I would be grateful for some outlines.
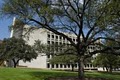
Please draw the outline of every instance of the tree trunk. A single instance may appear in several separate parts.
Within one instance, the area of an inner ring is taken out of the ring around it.
[[[109,72],[108,67],[106,67],[106,71]]]
[[[19,58],[18,60],[12,59],[12,60],[14,64],[13,68],[14,67],[15,69],[19,61]]]
[[[83,58],[79,58],[78,61],[78,76],[79,80],[84,80],[84,69]]]
[[[111,64],[110,67],[109,72],[112,73],[112,70],[113,68]]]

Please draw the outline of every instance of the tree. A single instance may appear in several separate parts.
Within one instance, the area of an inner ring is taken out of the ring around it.
[[[2,54],[0,58],[0,59],[8,61],[6,60],[12,60],[14,64],[13,63],[14,67],[16,67],[20,60],[22,60],[26,62],[27,61],[31,61],[32,59],[36,59],[37,55],[38,55],[32,47],[25,43],[26,42],[22,39],[17,39],[13,37],[13,38],[4,39],[0,47],[0,51]]]
[[[98,54],[96,58],[93,63],[93,64],[99,66],[104,68],[102,69],[106,68],[107,71],[112,72],[113,69],[116,69],[120,67],[120,56],[118,56],[111,54],[99,54],[99,56]]]
[[[55,63],[58,64],[70,64],[71,68],[72,66],[72,71],[74,71],[74,67],[77,62],[77,56],[73,55],[63,55],[59,56],[55,56],[50,59],[49,62],[53,64]]]
[[[5,59],[1,58],[2,54],[2,51],[4,46],[2,46],[2,41],[0,39],[0,66],[4,64],[4,60]]]
[[[119,20],[119,17],[113,17],[112,20],[110,20],[108,19],[112,17],[112,14],[107,14],[112,12],[109,12],[107,10],[117,6],[117,8],[114,8],[118,13],[120,5],[119,7],[118,5],[120,1],[118,0],[114,1],[114,0],[83,0],[81,3],[81,0],[60,0],[56,1],[52,0],[10,0],[2,0],[4,1],[2,6],[1,9],[1,13],[6,16],[15,16],[27,22],[31,22],[38,26],[40,28],[44,28],[56,34],[61,36],[69,41],[71,46],[72,46],[76,49],[77,53],[76,56],[78,56],[78,63],[79,69],[78,67],[78,72],[79,80],[81,77],[82,79],[84,75],[83,66],[83,62],[86,57],[90,57],[95,54],[101,52],[107,51],[107,50],[111,49],[111,47],[106,47],[98,50],[98,49],[91,52],[87,49],[89,45],[94,44],[101,46],[105,45],[104,44],[95,42],[99,40],[106,40],[104,39],[110,40],[114,42],[118,42],[117,40],[112,37],[107,37],[106,35],[112,32],[115,32],[115,26],[112,24],[117,24],[112,21],[117,20]],[[71,33],[75,35],[76,35],[77,39],[77,43],[76,43],[67,35],[62,32],[64,32]],[[114,49],[119,49],[119,47],[112,47],[113,50]],[[115,5],[112,5],[113,1]],[[119,21],[116,23],[119,24]]]
[[[96,65],[101,66],[104,68],[105,67],[107,71],[112,72],[112,70],[117,68],[120,67],[120,58],[119,60],[120,56],[116,55],[113,54],[116,53],[117,50],[115,50],[111,48],[110,50],[106,51],[105,52],[105,53],[98,54],[96,58],[93,63]],[[106,40],[105,42],[106,46],[103,47],[109,46],[114,47],[112,46],[117,46],[115,47],[120,46],[118,43],[116,44],[111,41]],[[119,52],[118,51],[118,53],[119,53]]]

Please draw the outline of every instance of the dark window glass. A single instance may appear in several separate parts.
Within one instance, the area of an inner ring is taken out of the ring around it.
[[[52,38],[54,38],[54,35],[52,35]]]
[[[61,35],[60,38],[61,39],[62,39]]]
[[[66,68],[66,65],[64,65],[64,68]]]
[[[68,68],[70,68],[70,64],[68,64]]]
[[[50,38],[50,34],[48,34],[48,38]]]
[[[76,69],[77,68],[77,64],[75,64]]]
[[[58,36],[56,36],[56,39],[58,39]]]
[[[54,44],[54,42],[51,43]]]
[[[50,55],[47,55],[47,58],[50,58]]]
[[[47,64],[47,68],[50,68],[50,64],[48,62]]]
[[[58,68],[58,64],[56,64],[56,68]]]
[[[50,41],[46,42],[49,44],[50,44]]]
[[[60,64],[60,68],[63,68],[63,66],[64,65]]]
[[[54,68],[54,64],[52,64],[52,68]]]

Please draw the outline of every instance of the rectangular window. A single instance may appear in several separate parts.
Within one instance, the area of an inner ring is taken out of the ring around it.
[[[64,63],[64,68],[66,68],[66,65]]]
[[[54,39],[54,35],[52,35],[52,39]]]
[[[50,41],[48,41],[47,44],[50,44]]]
[[[54,44],[54,41],[52,41],[52,44]]]
[[[48,34],[48,38],[50,38],[50,34]]]
[[[54,68],[54,64],[52,64],[52,68]]]
[[[55,45],[58,45],[58,43],[57,41]]]
[[[48,62],[47,64],[47,68],[50,68],[50,64]]]
[[[70,68],[70,64],[68,64],[68,68]]]
[[[47,55],[47,58],[50,58],[50,55]]]
[[[60,38],[61,39],[62,39],[61,35]]]
[[[65,40],[65,38],[62,39]]]
[[[75,39],[72,40],[75,42]]]
[[[90,67],[92,67],[92,64],[90,64]]]
[[[64,65],[60,64],[60,68],[63,68],[63,66]]]
[[[62,44],[60,41],[60,46]]]
[[[89,64],[87,64],[87,67],[89,67]]]
[[[58,39],[58,36],[56,36],[56,39]]]
[[[58,68],[58,64],[56,64],[56,68]]]
[[[75,68],[77,68],[77,66],[79,65],[75,64]]]

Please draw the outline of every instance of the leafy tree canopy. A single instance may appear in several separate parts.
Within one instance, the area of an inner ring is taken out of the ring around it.
[[[16,67],[17,63],[18,65],[19,60],[27,61],[31,61],[32,59],[36,59],[37,55],[37,54],[33,48],[27,44],[25,42],[23,39],[17,39],[13,37],[13,38],[4,39],[1,45],[0,46],[0,50],[1,54],[0,59],[7,60],[12,60],[14,63],[14,67]]]

